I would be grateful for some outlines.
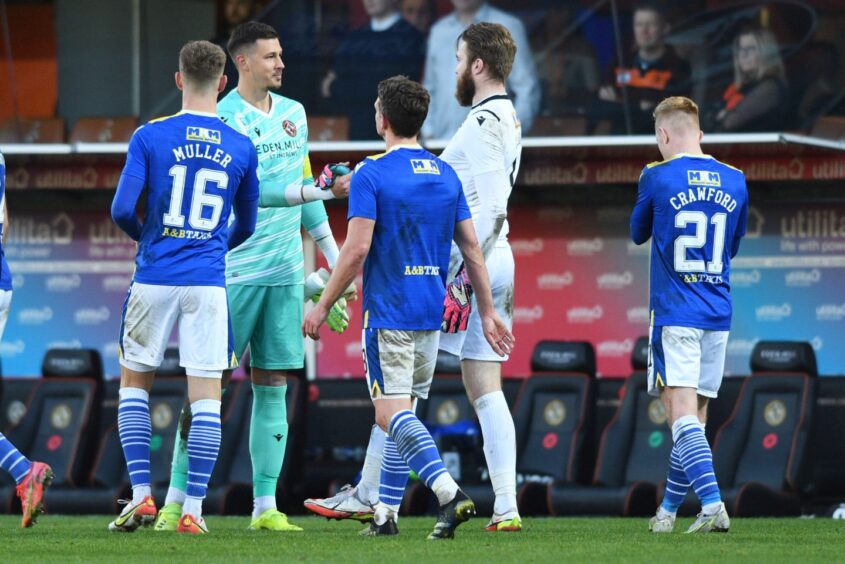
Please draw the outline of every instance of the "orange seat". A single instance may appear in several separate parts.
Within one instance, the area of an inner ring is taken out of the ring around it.
[[[309,141],[336,141],[349,139],[349,121],[347,117],[333,116],[308,116],[309,137]]]
[[[70,138],[71,143],[83,142],[100,143],[110,142],[115,143],[128,142],[137,127],[137,118],[132,117],[103,118],[99,117],[87,117],[78,119],[73,128]]]
[[[9,118],[0,123],[0,143],[63,143],[65,139],[65,123],[63,118],[29,118],[21,119],[18,126],[14,118]]]

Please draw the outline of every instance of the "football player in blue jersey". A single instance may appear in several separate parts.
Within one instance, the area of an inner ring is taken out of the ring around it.
[[[708,401],[717,396],[723,375],[726,348],[732,313],[730,290],[730,261],[737,253],[746,230],[748,199],[745,177],[741,171],[702,153],[698,106],[686,97],[671,97],[662,101],[654,111],[656,137],[663,161],[650,164],[642,171],[637,199],[631,218],[631,236],[634,243],[641,244],[651,239],[650,294],[650,314],[651,318],[648,372],[649,394],[660,396],[665,406],[674,441],[664,500],[648,526],[652,532],[672,532],[677,510],[691,486],[702,503],[701,513],[687,532],[726,532],[731,524],[713,470],[712,453],[704,432]]]
[[[315,340],[332,307],[363,266],[363,351],[368,388],[375,407],[377,425],[387,433],[381,473],[378,503],[368,535],[397,535],[396,517],[411,468],[435,494],[440,507],[436,524],[429,540],[452,538],[456,527],[475,514],[475,506],[447,472],[431,436],[412,410],[415,399],[427,397],[433,376],[439,342],[451,241],[455,241],[460,249],[469,279],[475,288],[484,337],[498,355],[503,356],[512,350],[513,336],[495,309],[486,267],[460,181],[452,167],[419,146],[417,138],[428,109],[429,94],[421,85],[402,76],[381,81],[375,106],[376,131],[386,140],[387,152],[364,160],[353,175],[350,188],[347,237],[335,268],[316,307],[304,318],[303,333]]]
[[[11,475],[16,483],[16,493],[22,503],[22,515],[21,528],[33,526],[42,510],[44,491],[53,479],[53,472],[49,465],[36,461],[31,461],[20,452],[4,435],[0,432],[0,467]],[[0,230],[2,234],[0,246],[0,338],[2,337],[8,318],[12,296],[12,281],[4,250],[8,224],[5,190],[5,158],[0,152]]]
[[[194,534],[208,533],[202,514],[202,502],[220,448],[221,375],[235,362],[225,285],[225,253],[247,239],[255,230],[258,196],[257,154],[249,138],[223,123],[216,114],[217,95],[225,86],[223,49],[207,41],[191,41],[180,50],[176,84],[183,93],[182,112],[140,126],[131,139],[126,162],[112,206],[112,218],[138,245],[135,274],[124,306],[119,341],[121,373],[118,414],[118,428],[133,491],[121,514],[108,525],[111,531],[129,532],[154,521],[157,509],[150,490],[150,429],[149,392],[175,322],[179,322],[180,365],[186,369],[192,424],[188,439],[188,475],[187,494],[177,531]],[[141,222],[136,215],[138,200],[146,191],[146,205]],[[233,225],[227,224],[231,213],[235,218]]]

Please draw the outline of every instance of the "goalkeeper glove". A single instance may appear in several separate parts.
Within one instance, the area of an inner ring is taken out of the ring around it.
[[[353,282],[343,295],[333,305],[329,312],[326,322],[330,329],[339,334],[344,332],[348,327],[351,313],[348,308],[347,303],[347,299],[357,299],[357,288]],[[310,300],[314,304],[318,303],[330,275],[326,269],[320,268],[317,272],[311,273],[306,279],[304,292],[306,301]]]
[[[461,269],[453,281],[447,285],[444,303],[444,309],[441,327],[441,331],[448,333],[455,333],[466,330],[471,310],[471,300],[473,293],[472,286],[468,278],[465,270]]]
[[[316,186],[323,190],[329,190],[332,188],[337,177],[346,175],[351,173],[351,170],[346,166],[339,163],[325,165],[321,172],[315,180],[315,186]]]

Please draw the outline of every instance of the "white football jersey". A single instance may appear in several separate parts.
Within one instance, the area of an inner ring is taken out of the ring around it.
[[[504,198],[497,206],[485,206],[506,209],[507,201],[518,173],[521,156],[521,126],[512,103],[506,94],[490,96],[473,107],[467,117],[453,138],[449,141],[440,158],[453,167],[462,183],[465,197],[476,225],[483,198]],[[499,172],[507,178],[508,188],[505,193],[491,193],[482,186],[476,186],[475,178],[483,174]],[[500,242],[507,241],[508,222],[505,221],[498,238]]]

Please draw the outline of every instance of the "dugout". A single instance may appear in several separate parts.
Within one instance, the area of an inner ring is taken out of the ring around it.
[[[617,381],[631,373],[630,356],[648,323],[647,296],[648,249],[628,242],[628,217],[635,198],[637,177],[645,164],[660,158],[651,136],[613,137],[527,138],[509,212],[510,235],[517,271],[514,312],[518,349],[504,370],[511,383],[530,375],[530,355],[541,340],[584,340],[595,348],[599,399],[606,407],[619,405]],[[845,269],[845,199],[839,187],[845,178],[845,143],[798,135],[773,134],[705,135],[704,151],[747,172],[751,208],[748,235],[733,266],[732,283],[736,307],[726,369],[730,376],[746,376],[753,347],[759,340],[797,340],[811,343],[819,362],[818,412],[828,421],[842,421],[841,385],[829,375],[845,374],[845,359],[838,350],[845,318],[840,289]],[[111,222],[107,212],[123,164],[126,144],[76,142],[71,144],[0,145],[6,158],[10,230],[6,248],[15,284],[15,299],[2,346],[4,377],[31,377],[40,373],[40,360],[47,349],[54,346],[95,348],[101,353],[107,378],[117,375],[116,339],[123,299],[131,277],[134,246]],[[310,347],[308,377],[317,380],[344,378],[364,386],[357,330],[343,335],[325,334],[319,347]],[[311,144],[312,166],[346,160],[353,162],[382,150],[380,142],[315,142]],[[844,476],[829,453],[814,445],[818,431],[812,431],[809,452],[824,459],[824,467],[814,472],[820,484],[807,490],[832,504],[839,499]],[[336,238],[342,242],[345,227],[345,205],[331,202],[329,212]],[[349,429],[361,429],[360,446],[365,444],[371,409],[361,408]],[[306,260],[321,265],[312,244],[306,242]],[[361,319],[360,301],[353,304],[353,326]],[[295,484],[293,490],[317,494]],[[732,410],[725,404],[721,411],[726,417]],[[309,421],[307,404],[302,421]]]

